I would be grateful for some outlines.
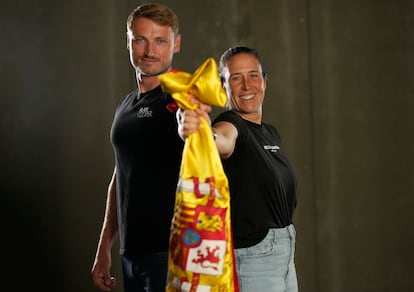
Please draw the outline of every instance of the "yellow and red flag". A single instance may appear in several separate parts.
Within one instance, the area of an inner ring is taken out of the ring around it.
[[[182,157],[180,172],[180,178],[177,186],[174,215],[172,221],[168,261],[169,277],[166,292],[225,292],[239,292],[233,250],[233,243],[230,218],[230,197],[228,181],[223,169],[219,154],[209,125],[203,118],[201,128],[186,139]],[[217,65],[213,58],[209,58],[192,74],[185,72],[172,72],[161,75],[160,80],[163,91],[171,94],[179,106],[184,109],[194,109],[199,105],[191,104],[189,94],[191,93],[204,103],[217,106],[224,107],[227,101],[227,96],[221,85],[218,75]]]

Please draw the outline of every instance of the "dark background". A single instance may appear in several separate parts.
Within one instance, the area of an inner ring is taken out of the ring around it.
[[[243,0],[177,0],[161,2],[173,8],[179,16],[182,36],[182,50],[175,58],[174,67],[191,73],[208,57],[218,58],[226,48],[240,44],[255,47],[262,53],[269,74],[268,89],[265,101],[264,120],[278,127],[299,179],[299,203],[295,216],[297,239],[296,261],[301,292],[359,292],[414,291],[413,263],[414,173],[414,0],[275,0],[271,1]],[[112,173],[114,162],[109,133],[115,107],[120,99],[136,87],[134,73],[129,63],[125,37],[126,15],[141,2],[100,0],[80,1],[14,0],[2,2],[0,13],[0,151],[1,158],[0,187],[1,196],[2,291],[43,291],[78,292],[95,291],[90,274],[104,212],[107,185]],[[122,284],[117,246],[113,251],[114,273]]]

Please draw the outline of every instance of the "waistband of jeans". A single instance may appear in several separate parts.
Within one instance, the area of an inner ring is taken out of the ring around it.
[[[268,236],[273,236],[276,238],[295,238],[296,234],[296,232],[295,228],[293,224],[291,224],[287,226],[282,228],[270,228],[268,234]]]

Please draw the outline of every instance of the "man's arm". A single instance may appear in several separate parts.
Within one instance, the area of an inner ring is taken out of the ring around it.
[[[110,275],[110,270],[112,263],[111,250],[114,243],[118,236],[117,208],[116,203],[116,169],[115,167],[113,175],[108,188],[105,215],[97,250],[92,270],[92,275],[95,285],[104,291],[109,291],[116,285],[116,279]]]

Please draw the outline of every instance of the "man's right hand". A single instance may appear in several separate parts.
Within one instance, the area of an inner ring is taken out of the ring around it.
[[[116,278],[112,277],[110,274],[111,259],[111,255],[99,253],[96,255],[91,274],[92,272],[93,281],[97,287],[104,291],[111,291],[111,289],[115,287],[116,283]]]

